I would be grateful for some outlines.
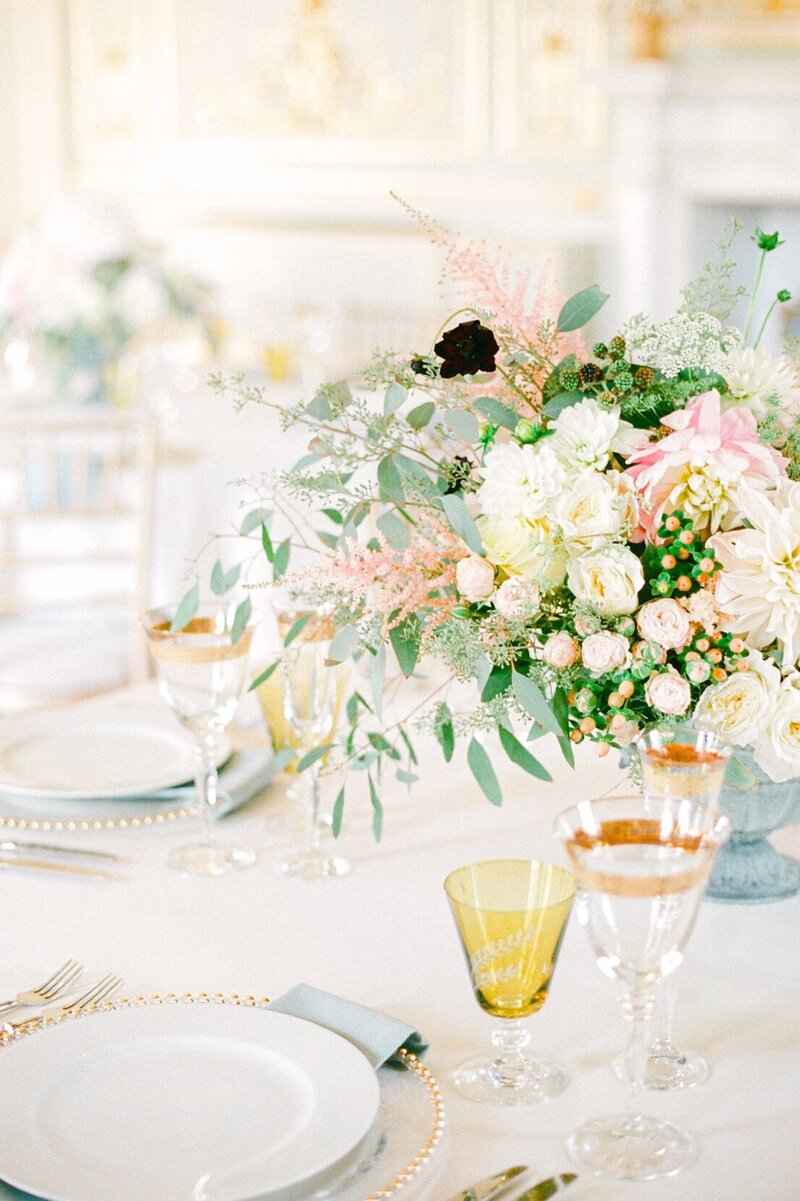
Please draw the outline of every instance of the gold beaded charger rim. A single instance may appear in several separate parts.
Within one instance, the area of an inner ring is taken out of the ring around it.
[[[170,1004],[206,1004],[231,1005],[258,1008],[268,1004],[269,997],[241,996],[237,994],[170,992],[118,998],[91,1005],[77,1013],[64,1012],[56,1016],[31,1019],[15,1031],[0,1028],[0,1049],[54,1026],[114,1010]],[[444,1105],[439,1087],[432,1074],[413,1053],[401,1048],[396,1052],[410,1074],[425,1092],[430,1110],[430,1122],[425,1136],[420,1146],[405,1166],[395,1173],[385,1184],[369,1193],[362,1201],[382,1201],[395,1195],[415,1178],[431,1158],[443,1135],[446,1121]]]
[[[199,813],[199,806],[194,804],[169,807],[137,816],[135,815],[116,818],[58,818],[42,817],[30,818],[0,813],[0,829],[31,831],[58,832],[78,832],[133,829],[171,825],[187,818],[196,817]]]

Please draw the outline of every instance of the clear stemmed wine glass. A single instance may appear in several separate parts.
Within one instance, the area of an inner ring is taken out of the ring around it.
[[[457,869],[446,878],[444,886],[464,950],[476,999],[484,1010],[501,1021],[492,1035],[493,1051],[467,1060],[452,1076],[455,1086],[470,1099],[504,1105],[524,1104],[551,1098],[563,1090],[568,1080],[562,1069],[549,1061],[524,1052],[531,1038],[521,1021],[541,1008],[546,1000],[575,891],[573,874],[555,865],[528,860],[497,860],[477,863]]]
[[[732,747],[723,741],[712,727],[700,721],[664,722],[644,730],[634,743],[645,794],[657,797],[692,798],[717,806]],[[681,1089],[691,1087],[707,1079],[709,1070],[705,1059],[696,1052],[675,1046],[672,1035],[676,995],[675,977],[671,974],[659,984],[654,1019],[656,1035],[651,1045],[643,1083],[646,1088],[661,1090]],[[614,1067],[618,1075],[623,1075],[623,1064],[618,1060]]]
[[[196,786],[203,822],[203,835],[199,842],[181,846],[172,851],[167,860],[168,867],[192,874],[216,875],[251,866],[256,860],[252,850],[220,844],[216,836],[215,819],[219,798],[218,774],[216,765],[218,738],[233,718],[246,677],[248,654],[253,632],[253,626],[247,626],[234,643],[232,625],[235,605],[220,603],[204,604],[184,628],[172,631],[177,606],[154,609],[144,615],[143,621],[161,695],[196,741],[198,755]]]
[[[691,931],[716,853],[729,834],[729,821],[706,803],[678,798],[624,797],[581,802],[559,816],[556,830],[565,843],[577,879],[576,912],[589,937],[601,971],[623,983],[623,1011],[630,1024],[625,1063],[634,1112],[590,1121],[572,1134],[567,1144],[574,1161],[595,1174],[616,1179],[641,1180],[673,1175],[692,1162],[696,1152],[693,1138],[678,1126],[644,1115],[637,1108],[648,1055],[647,1026],[654,1004],[654,987],[680,964],[682,950]]]
[[[334,731],[343,667],[329,663],[330,642],[335,632],[328,607],[306,603],[296,598],[285,607],[275,606],[279,634],[283,642],[294,631],[290,644],[281,654],[284,715],[292,730],[299,747],[307,753],[325,745]],[[319,879],[346,874],[351,866],[348,860],[323,849],[322,838],[327,828],[321,810],[320,757],[299,776],[296,787],[304,797],[307,832],[306,846],[277,865],[283,873],[309,879]]]

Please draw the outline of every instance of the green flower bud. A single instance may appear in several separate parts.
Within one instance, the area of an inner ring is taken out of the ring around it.
[[[785,289],[781,289],[777,294],[777,300],[781,303],[785,303],[791,300],[791,293]]]
[[[514,436],[520,444],[533,443],[537,441],[539,436],[539,426],[532,420],[523,418],[519,420],[514,430]]]
[[[755,232],[752,236],[752,239],[760,250],[764,252],[770,252],[776,249],[779,245],[783,244],[783,240],[779,238],[778,231],[768,235],[757,226]]]

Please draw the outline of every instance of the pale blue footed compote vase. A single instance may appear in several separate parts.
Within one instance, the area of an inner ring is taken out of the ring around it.
[[[751,748],[736,747],[720,798],[720,808],[729,819],[732,829],[730,839],[717,856],[706,893],[709,899],[733,903],[761,903],[788,898],[800,892],[800,861],[779,852],[769,841],[768,836],[777,829],[800,823],[800,776],[777,784],[755,763]]]

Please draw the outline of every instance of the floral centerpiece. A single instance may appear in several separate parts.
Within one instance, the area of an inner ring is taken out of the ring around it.
[[[161,250],[143,240],[117,210],[85,198],[58,202],[44,217],[36,229],[19,237],[0,265],[0,334],[5,391],[13,397],[76,403],[105,401],[113,396],[115,368],[125,350],[163,336],[167,326],[184,336],[190,331],[204,340],[208,337],[208,290],[199,280],[169,264]]]
[[[537,738],[552,733],[570,762],[576,744],[591,743],[600,755],[625,747],[648,723],[700,714],[737,745],[752,747],[756,761],[774,781],[800,775],[800,400],[796,357],[768,355],[759,345],[767,317],[749,346],[758,304],[755,288],[743,331],[728,324],[741,291],[732,285],[731,244],[738,226],[725,231],[717,257],[685,291],[681,310],[662,324],[638,315],[610,339],[585,346],[579,331],[599,312],[607,296],[592,286],[560,305],[546,280],[530,303],[527,285],[475,244],[461,244],[427,221],[426,227],[447,252],[445,279],[471,291],[471,304],[449,317],[425,353],[377,355],[357,388],[336,382],[282,416],[309,428],[308,452],[274,489],[263,488],[241,527],[263,549],[275,580],[286,574],[295,547],[304,547],[305,560],[290,579],[330,607],[336,630],[330,660],[361,659],[365,682],[346,701],[347,723],[339,741],[304,757],[311,763],[323,753],[346,771],[333,816],[338,830],[349,771],[366,771],[379,833],[381,772],[392,766],[400,781],[414,782],[414,733],[432,732],[449,762],[458,740],[465,740],[468,765],[489,801],[501,803],[501,788],[487,742],[540,780],[551,778],[535,753]],[[408,678],[421,660],[437,660],[444,668],[426,702],[401,719],[382,708],[387,652]],[[220,593],[237,582],[240,570],[216,560],[210,584]],[[475,682],[474,704],[455,710],[447,692],[456,681]],[[264,391],[217,379],[241,403],[269,403]],[[761,265],[780,239],[757,230]],[[196,606],[200,587],[191,586],[177,620],[187,620]],[[240,604],[242,627],[252,605],[250,592]],[[277,668],[276,660],[253,681],[256,687]],[[289,534],[277,539],[282,514]],[[790,297],[781,291],[768,310]]]

